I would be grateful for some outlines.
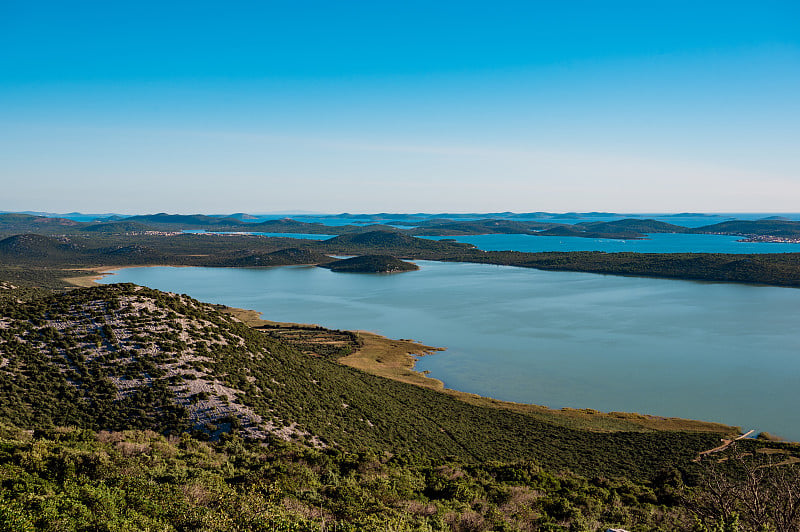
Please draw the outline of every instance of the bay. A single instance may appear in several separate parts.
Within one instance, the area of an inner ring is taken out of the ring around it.
[[[641,413],[717,421],[800,440],[800,330],[795,326],[800,312],[800,293],[797,289],[544,271],[502,266],[419,261],[420,271],[391,275],[344,274],[313,267],[282,267],[257,269],[187,268],[154,267],[121,269],[101,282],[130,282],[189,295],[203,301],[259,310],[266,319],[320,324],[327,327],[371,330],[394,338],[410,338],[448,350],[419,360],[417,370],[426,370],[452,388],[505,400],[541,404],[552,407],[592,408],[604,411],[636,411]]]

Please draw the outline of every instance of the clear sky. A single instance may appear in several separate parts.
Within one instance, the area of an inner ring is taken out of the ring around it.
[[[144,213],[315,211],[336,212],[614,211],[619,212],[800,212],[800,1],[772,1],[446,1],[140,1],[135,2],[0,0],[0,210],[23,210]]]

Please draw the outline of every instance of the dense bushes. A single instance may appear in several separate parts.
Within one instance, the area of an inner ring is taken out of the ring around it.
[[[700,450],[714,446],[718,435],[683,432],[596,432],[566,428],[522,413],[469,404],[439,392],[377,377],[339,364],[329,357],[305,356],[279,338],[250,328],[211,307],[188,298],[131,285],[111,285],[77,291],[3,309],[10,325],[0,331],[0,347],[8,361],[0,370],[0,418],[28,428],[57,425],[72,425],[98,430],[151,429],[161,433],[176,433],[193,428],[217,434],[229,425],[217,419],[234,413],[244,427],[252,427],[253,419],[241,413],[246,408],[299,440],[353,451],[414,452],[437,460],[449,456],[471,462],[533,459],[550,470],[571,470],[579,473],[647,479],[664,466],[688,461]],[[216,392],[212,386],[201,393],[185,391],[193,379],[224,384],[233,390],[233,396]],[[209,408],[206,420],[190,421],[188,409]]]
[[[200,442],[186,435],[167,439],[152,432],[97,433],[73,429],[41,430],[34,438],[6,425],[0,443],[0,530],[277,530],[312,531],[335,530],[590,530],[611,526],[637,526],[651,530],[677,530],[691,523],[689,514],[679,506],[658,506],[648,486],[562,474],[552,474],[531,463],[470,465],[450,460],[433,463],[413,456],[368,452],[353,454],[331,450],[319,451],[276,441],[267,446],[227,436],[215,443]]]

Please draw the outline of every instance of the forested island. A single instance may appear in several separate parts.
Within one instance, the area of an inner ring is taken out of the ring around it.
[[[403,261],[388,255],[361,255],[361,256],[338,260],[330,262],[325,262],[319,265],[336,272],[367,273],[396,273],[406,271],[413,271],[420,268],[413,263]]]

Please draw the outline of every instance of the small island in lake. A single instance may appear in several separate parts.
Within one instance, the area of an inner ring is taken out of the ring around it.
[[[321,267],[327,268],[333,271],[338,272],[371,273],[393,273],[418,270],[419,268],[416,264],[404,261],[388,255],[364,255],[318,265]]]

